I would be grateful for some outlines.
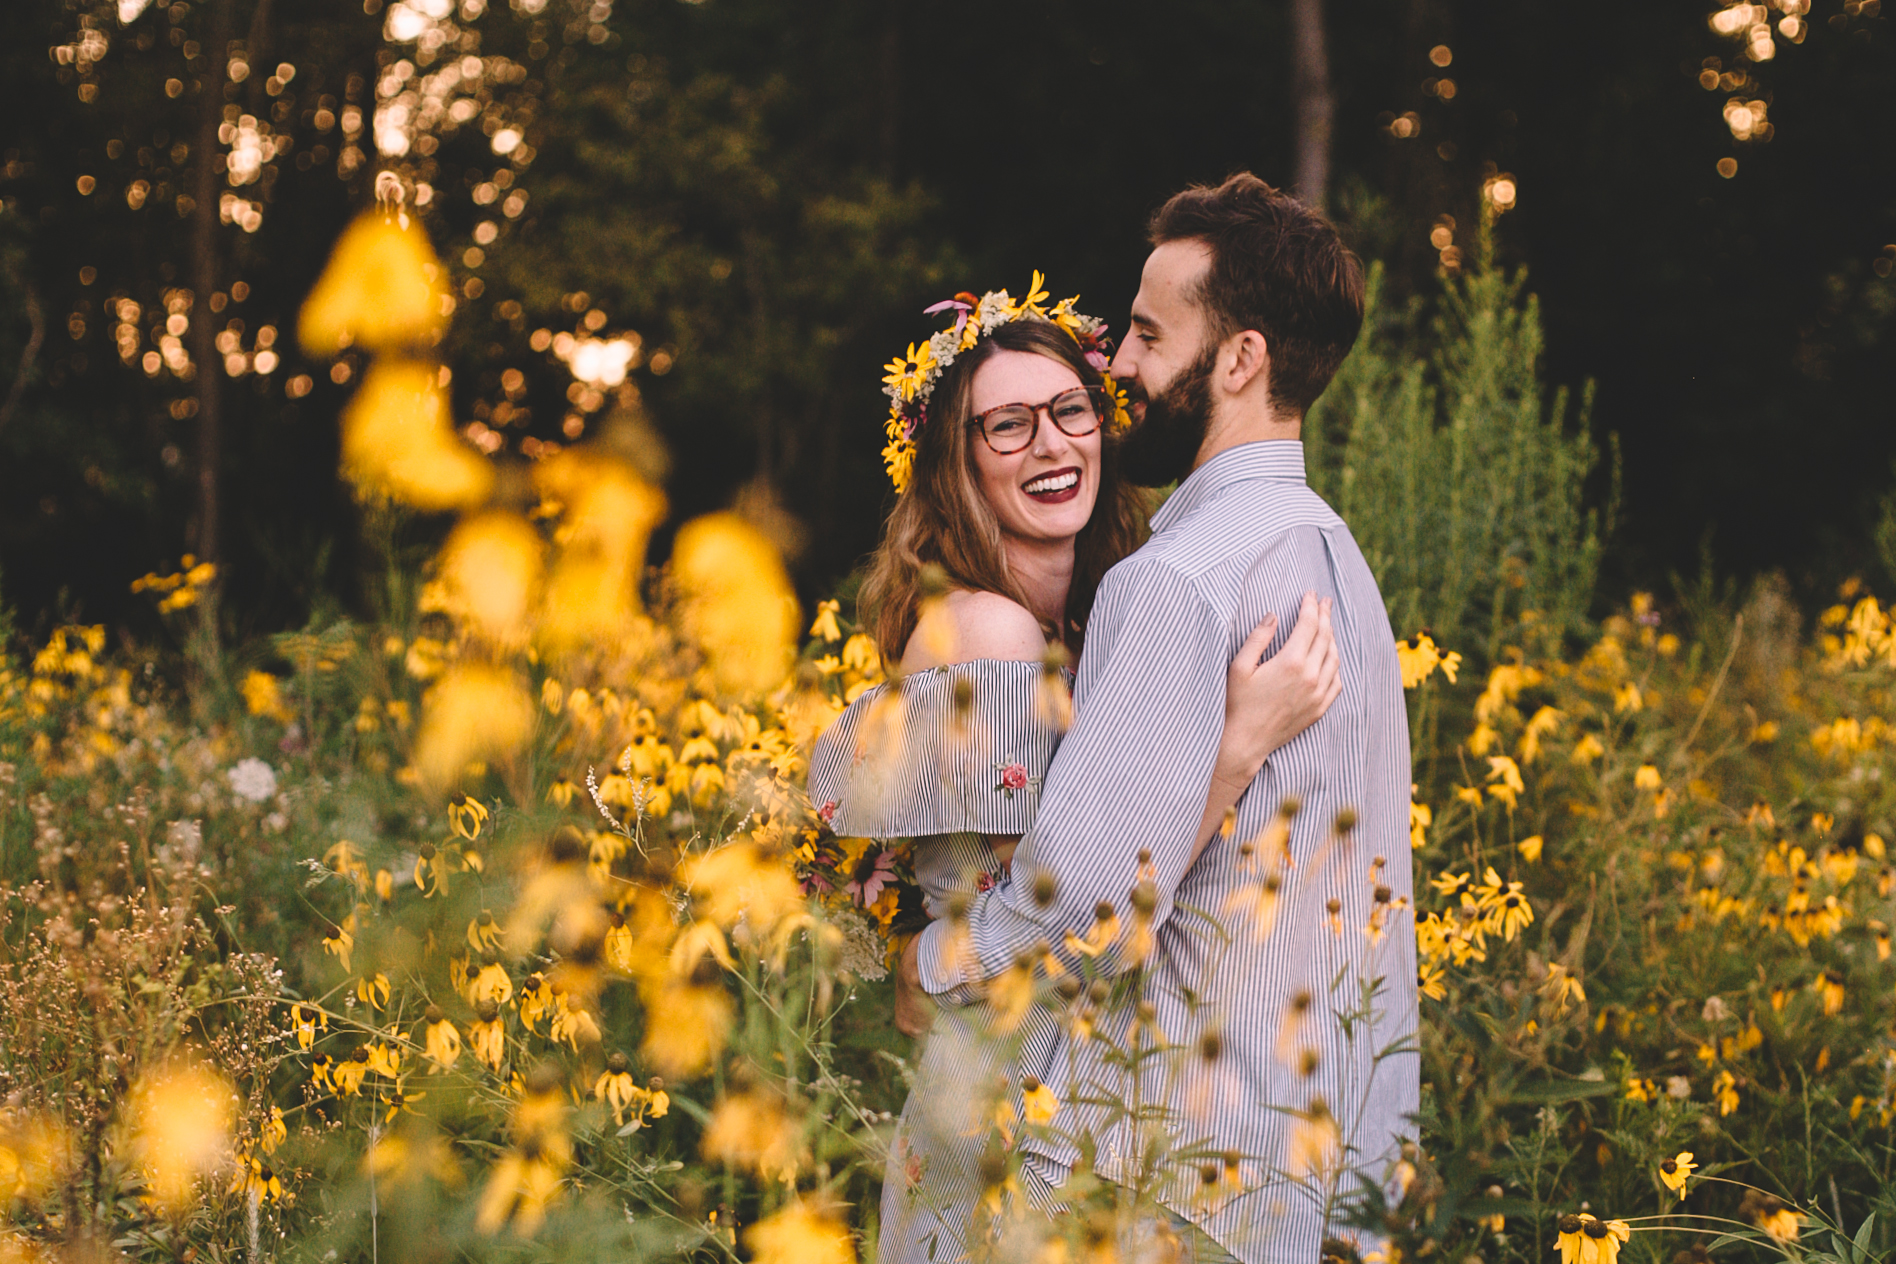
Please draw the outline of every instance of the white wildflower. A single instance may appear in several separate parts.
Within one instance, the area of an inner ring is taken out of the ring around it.
[[[276,777],[271,767],[261,759],[250,757],[241,761],[226,774],[233,794],[251,803],[262,803],[276,793],[277,787]]]

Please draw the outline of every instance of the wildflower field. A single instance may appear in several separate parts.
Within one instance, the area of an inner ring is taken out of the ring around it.
[[[846,1262],[873,1257],[876,1194],[912,1051],[889,1027],[902,858],[867,839],[836,838],[803,791],[809,748],[842,705],[884,678],[844,598],[801,608],[769,533],[735,512],[678,523],[661,567],[647,542],[668,522],[661,463],[630,401],[593,435],[528,464],[496,463],[449,425],[446,376],[431,354],[455,307],[396,181],[338,245],[298,331],[307,355],[348,350],[361,380],[337,422],[345,474],[390,538],[402,523],[439,515],[441,546],[423,566],[389,551],[384,614],[225,645],[205,615],[216,568],[187,559],[136,581],[163,615],[169,639],[139,645],[99,625],[10,638],[0,675],[0,1260],[593,1258]],[[1418,936],[1424,1096],[1415,1143],[1393,1172],[1356,1172],[1336,1118],[1308,1111],[1287,1179],[1395,1259],[1564,1263],[1778,1256],[1859,1261],[1891,1252],[1896,1119],[1896,808],[1887,789],[1896,624],[1870,592],[1850,585],[1811,628],[1779,588],[1761,583],[1741,609],[1686,591],[1598,612],[1592,587],[1600,529],[1578,511],[1590,450],[1563,437],[1564,404],[1543,413],[1533,307],[1491,264],[1452,284],[1428,399],[1377,325],[1314,425],[1399,622],[1415,739],[1416,908],[1379,906],[1372,926],[1316,919],[1316,934]],[[998,1041],[1038,997],[1076,1030],[1093,1033],[1103,1010],[1141,1012],[1138,971],[1074,979],[1051,958],[1023,961],[984,1002]],[[1479,511],[1444,509],[1415,486],[1378,519],[1364,490],[1405,460],[1512,444],[1521,460]],[[1087,1181],[1076,1213],[1031,1244],[1039,1260],[1141,1258],[1131,1229],[1177,1171],[1134,1190]],[[1488,533],[1438,564],[1398,553],[1403,521],[1486,512]],[[1009,1140],[1062,1125],[1063,1103],[1036,1085],[978,1105],[982,1126]],[[1149,905],[1131,873],[1123,909],[1103,910],[1089,959],[1118,940],[1136,962]],[[1239,1165],[1154,1145],[1155,1169],[1178,1168],[1217,1198]],[[1136,1021],[1128,1057],[1217,1056]],[[1016,1184],[1004,1144],[982,1170],[1003,1222]],[[558,334],[562,358],[584,351],[587,329]],[[1556,522],[1522,551],[1518,521]],[[1002,1224],[994,1258],[1024,1258]]]

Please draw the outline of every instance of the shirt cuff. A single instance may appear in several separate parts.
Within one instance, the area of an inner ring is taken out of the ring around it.
[[[939,919],[930,923],[917,938],[918,970],[922,987],[937,1003],[961,1006],[973,1003],[981,994],[979,982],[966,967],[977,960],[965,921],[958,925],[950,919]]]

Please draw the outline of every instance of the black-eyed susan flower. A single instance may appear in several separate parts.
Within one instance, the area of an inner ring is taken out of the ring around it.
[[[817,616],[809,630],[809,636],[820,638],[827,642],[840,642],[843,638],[837,619],[840,609],[840,602],[835,600],[826,600],[819,603]]]
[[[355,991],[358,999],[364,1004],[376,1009],[385,1008],[391,996],[391,985],[386,975],[380,972],[366,974],[358,978]]]
[[[496,1006],[506,1005],[514,995],[513,983],[505,970],[491,954],[468,984],[467,995],[469,1003],[477,1007],[490,1002]]]
[[[476,1213],[476,1226],[484,1233],[494,1233],[510,1223],[523,1236],[533,1233],[542,1222],[572,1160],[574,1147],[567,1129],[567,1108],[556,1071],[546,1065],[534,1070],[512,1119],[513,1147],[494,1165]]]
[[[1824,1015],[1831,1016],[1839,1013],[1843,1010],[1845,996],[1844,979],[1840,972],[1833,969],[1827,969],[1818,975],[1814,982],[1814,986],[1822,998]]]
[[[1754,1189],[1748,1190],[1740,1204],[1739,1214],[1753,1223],[1772,1239],[1781,1243],[1796,1241],[1801,1233],[1802,1218],[1781,1198]]]
[[[279,1178],[273,1169],[254,1156],[240,1155],[235,1173],[228,1192],[261,1202],[277,1203],[282,1200],[283,1192]]]
[[[477,1020],[468,1028],[468,1042],[475,1056],[491,1070],[498,1072],[505,1057],[506,1036],[504,1023],[500,1018],[498,1005],[491,1001],[483,1001],[476,1006]]]
[[[301,1049],[310,1050],[319,1030],[328,1030],[328,1016],[319,1008],[293,1004],[290,1010],[290,1024]]]
[[[371,1055],[367,1046],[357,1048],[349,1057],[336,1063],[331,1071],[331,1079],[339,1096],[355,1096],[359,1094],[361,1085],[369,1072]]]
[[[328,1054],[316,1054],[311,1060],[312,1081],[320,1087],[333,1092],[335,1088],[333,1077],[335,1062]]]
[[[1696,1169],[1693,1152],[1683,1151],[1672,1157],[1662,1160],[1658,1167],[1659,1177],[1665,1188],[1683,1198],[1687,1180]]]
[[[461,792],[457,792],[449,798],[447,812],[451,830],[454,835],[471,842],[477,840],[485,823],[489,818],[489,811],[480,801]]]
[[[1050,1089],[1036,1077],[1030,1075],[1022,1078],[1023,1117],[1029,1125],[1044,1126],[1050,1123],[1060,1110],[1060,1102]]]
[[[595,1098],[605,1102],[613,1109],[615,1125],[624,1126],[626,1109],[634,1106],[640,1091],[629,1071],[629,1061],[623,1053],[615,1052],[608,1057],[605,1069],[595,1082],[593,1092]]]
[[[1587,1213],[1560,1217],[1558,1244],[1563,1264],[1616,1264],[1620,1246],[1630,1239],[1630,1226],[1621,1220],[1603,1221]]]
[[[483,909],[469,922],[466,932],[466,940],[475,954],[486,954],[498,951],[502,937],[502,930],[490,910]]]
[[[273,1105],[260,1130],[260,1148],[265,1155],[273,1154],[278,1147],[287,1139],[287,1129],[281,1109]]]
[[[351,956],[354,945],[353,927],[354,919],[353,914],[342,923],[333,925],[325,932],[323,940],[324,951],[336,957],[345,971],[351,970]]]
[[[432,1063],[430,1074],[451,1069],[462,1052],[462,1038],[454,1023],[436,1005],[429,1005],[424,1014],[424,1056]]]
[[[402,1052],[398,1047],[379,1041],[367,1047],[370,1072],[391,1079],[399,1077]]]

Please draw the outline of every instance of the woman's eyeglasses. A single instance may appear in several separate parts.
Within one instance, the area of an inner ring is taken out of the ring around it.
[[[1079,387],[1062,392],[1043,404],[1006,404],[982,412],[969,423],[971,428],[979,430],[988,447],[998,455],[1012,454],[1028,447],[1036,437],[1041,413],[1045,412],[1056,427],[1067,436],[1077,438],[1096,433],[1109,402],[1102,387]]]

